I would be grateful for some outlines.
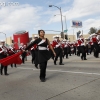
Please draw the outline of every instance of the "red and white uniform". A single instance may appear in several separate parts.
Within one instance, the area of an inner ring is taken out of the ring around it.
[[[96,43],[100,42],[99,41],[97,38],[98,37],[93,36],[91,39],[91,42]]]
[[[80,38],[77,40],[78,46],[82,46],[85,45],[84,40],[84,38]]]
[[[70,47],[71,47],[71,46],[70,42],[66,42],[67,46]]]
[[[91,41],[88,42],[90,43],[88,44],[93,45],[93,42]]]
[[[23,51],[25,49],[24,46],[19,46],[19,50]]]
[[[54,48],[62,48],[62,44],[61,43],[59,39],[59,41],[55,40],[52,42],[53,49]]]
[[[9,55],[11,55],[16,53],[16,49],[13,47],[9,47],[8,51],[9,53]]]
[[[98,44],[100,44],[100,35],[97,35]]]
[[[8,49],[6,46],[2,46],[1,44],[0,49],[0,54],[7,55],[9,54]]]

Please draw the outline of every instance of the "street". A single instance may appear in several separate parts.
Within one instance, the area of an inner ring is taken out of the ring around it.
[[[35,65],[31,63],[31,56],[28,56],[27,61],[26,60],[25,64],[19,65],[17,65],[17,68],[13,67],[12,69],[9,65],[8,70],[9,76],[1,75],[0,78],[0,100],[100,100],[100,58],[94,58],[92,53],[91,55],[87,55],[87,60],[81,60],[80,57],[73,55],[68,57],[70,58],[68,59],[63,58],[65,59],[63,61],[64,65],[59,65],[59,58],[56,65],[53,64],[53,60],[51,58],[48,62],[47,72],[46,77],[46,82],[41,82],[39,78],[39,72],[40,70],[35,68],[34,66]]]

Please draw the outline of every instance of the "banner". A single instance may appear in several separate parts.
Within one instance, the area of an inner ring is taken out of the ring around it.
[[[78,21],[72,20],[72,27],[79,28],[83,27],[82,26],[82,21]]]

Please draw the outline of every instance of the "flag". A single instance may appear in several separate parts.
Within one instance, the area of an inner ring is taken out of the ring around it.
[[[22,62],[21,57],[20,59],[20,55],[23,53],[21,52],[19,52],[17,53],[7,57],[0,60],[0,62],[2,65],[7,66],[14,63],[15,64],[21,64]]]

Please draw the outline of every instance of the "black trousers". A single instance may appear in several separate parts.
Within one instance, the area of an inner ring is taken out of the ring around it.
[[[68,48],[66,48],[68,47],[64,48],[64,53],[63,58],[65,55],[67,59],[68,57]]]
[[[52,59],[54,60],[54,55],[51,49],[49,51]]]
[[[96,43],[94,43],[94,56],[97,57],[99,56],[99,45]]]
[[[35,58],[35,50],[31,50],[32,60],[32,64],[34,62]]]
[[[77,48],[78,52],[77,50],[77,56],[80,56],[81,50],[80,48],[82,47],[78,46]]]
[[[11,64],[11,67],[13,67],[13,64]],[[14,67],[16,67],[16,64],[14,64]]]
[[[88,56],[89,49],[87,44],[86,46],[86,52]]]
[[[68,47],[68,53],[71,57],[71,47]]]
[[[23,52],[22,55],[22,62],[25,63],[26,52]]]
[[[74,45],[74,53],[76,56],[76,47]]]
[[[85,59],[86,57],[86,55],[85,46],[80,46],[80,48],[82,55],[81,57]]]
[[[47,61],[40,63],[40,79],[45,79],[46,75],[47,62]]]
[[[4,73],[6,76],[7,72],[7,66],[3,66],[1,63],[1,74],[3,74],[3,70],[4,68]]]
[[[60,48],[56,48],[55,50],[56,54],[56,56],[54,60],[54,62],[55,64],[58,59],[58,57],[60,57],[60,61],[59,64],[62,64],[63,52],[64,51]]]
[[[94,51],[94,47],[95,46],[91,45],[90,54]]]

